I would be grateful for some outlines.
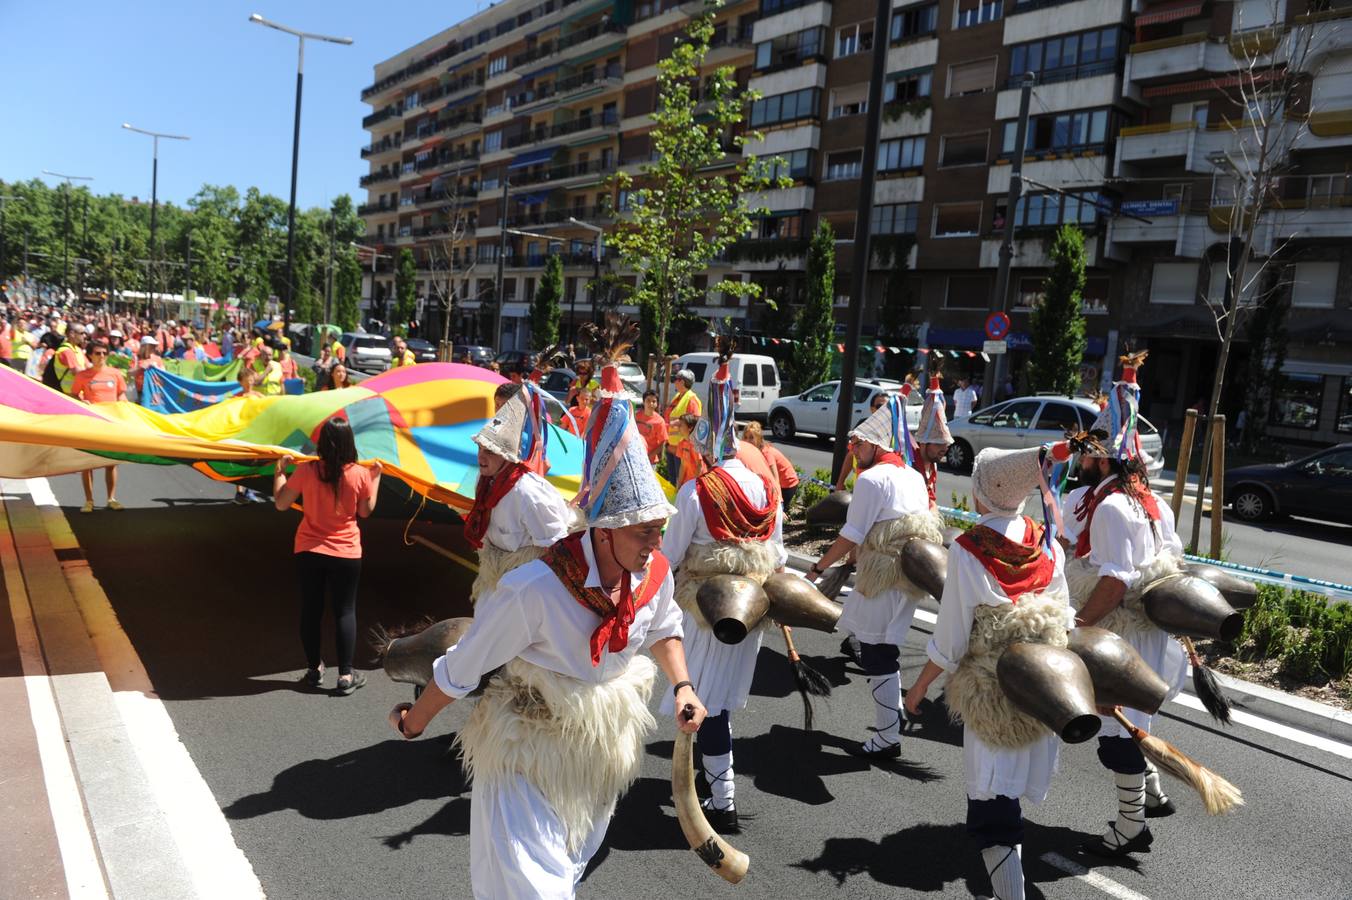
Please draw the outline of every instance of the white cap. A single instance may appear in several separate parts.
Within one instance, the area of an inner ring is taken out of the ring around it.
[[[121,331],[117,329],[114,329],[109,332],[109,337],[117,337],[119,338],[123,336]]]

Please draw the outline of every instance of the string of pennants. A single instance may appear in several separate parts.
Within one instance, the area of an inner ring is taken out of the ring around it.
[[[942,350],[934,348],[895,346],[877,344],[870,347],[866,345],[862,348],[878,353],[927,355],[936,358],[980,358],[989,363],[989,355],[981,351],[965,350]],[[739,341],[744,341],[748,346],[797,345],[802,342],[792,338],[775,338],[743,335],[739,337]],[[833,352],[842,354],[846,351],[843,342],[830,345]],[[714,332],[708,332],[711,338],[716,336]]]

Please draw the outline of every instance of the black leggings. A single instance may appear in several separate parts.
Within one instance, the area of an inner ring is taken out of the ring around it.
[[[312,552],[300,552],[296,556],[302,601],[300,623],[301,640],[309,667],[316,670],[321,664],[321,627],[326,598],[331,598],[336,622],[336,640],[340,675],[351,674],[355,645],[356,618],[355,607],[362,559],[345,558]]]

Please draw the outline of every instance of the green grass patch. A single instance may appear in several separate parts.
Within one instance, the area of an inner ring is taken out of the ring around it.
[[[1313,683],[1344,678],[1352,671],[1352,604],[1331,604],[1320,594],[1273,585],[1259,584],[1257,603],[1246,612],[1244,628],[1233,651],[1237,659],[1254,662],[1276,660],[1281,673],[1293,679]]]

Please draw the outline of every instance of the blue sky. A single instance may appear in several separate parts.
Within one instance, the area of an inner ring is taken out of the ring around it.
[[[43,170],[94,176],[94,191],[149,198],[151,190],[151,139],[120,129],[124,121],[149,130],[190,135],[189,142],[160,141],[159,198],[182,204],[204,183],[254,185],[285,199],[289,189],[297,39],[246,21],[253,12],[299,29],[354,38],[352,47],[307,41],[297,201],[301,207],[320,206],[344,191],[363,201],[356,181],[367,168],[358,151],[368,141],[359,121],[371,109],[359,99],[361,89],[373,81],[373,65],[488,5],[470,0],[172,0],[0,0],[0,69],[5,87],[0,96],[0,116],[6,132],[0,142],[0,179],[16,180],[39,176]]]

